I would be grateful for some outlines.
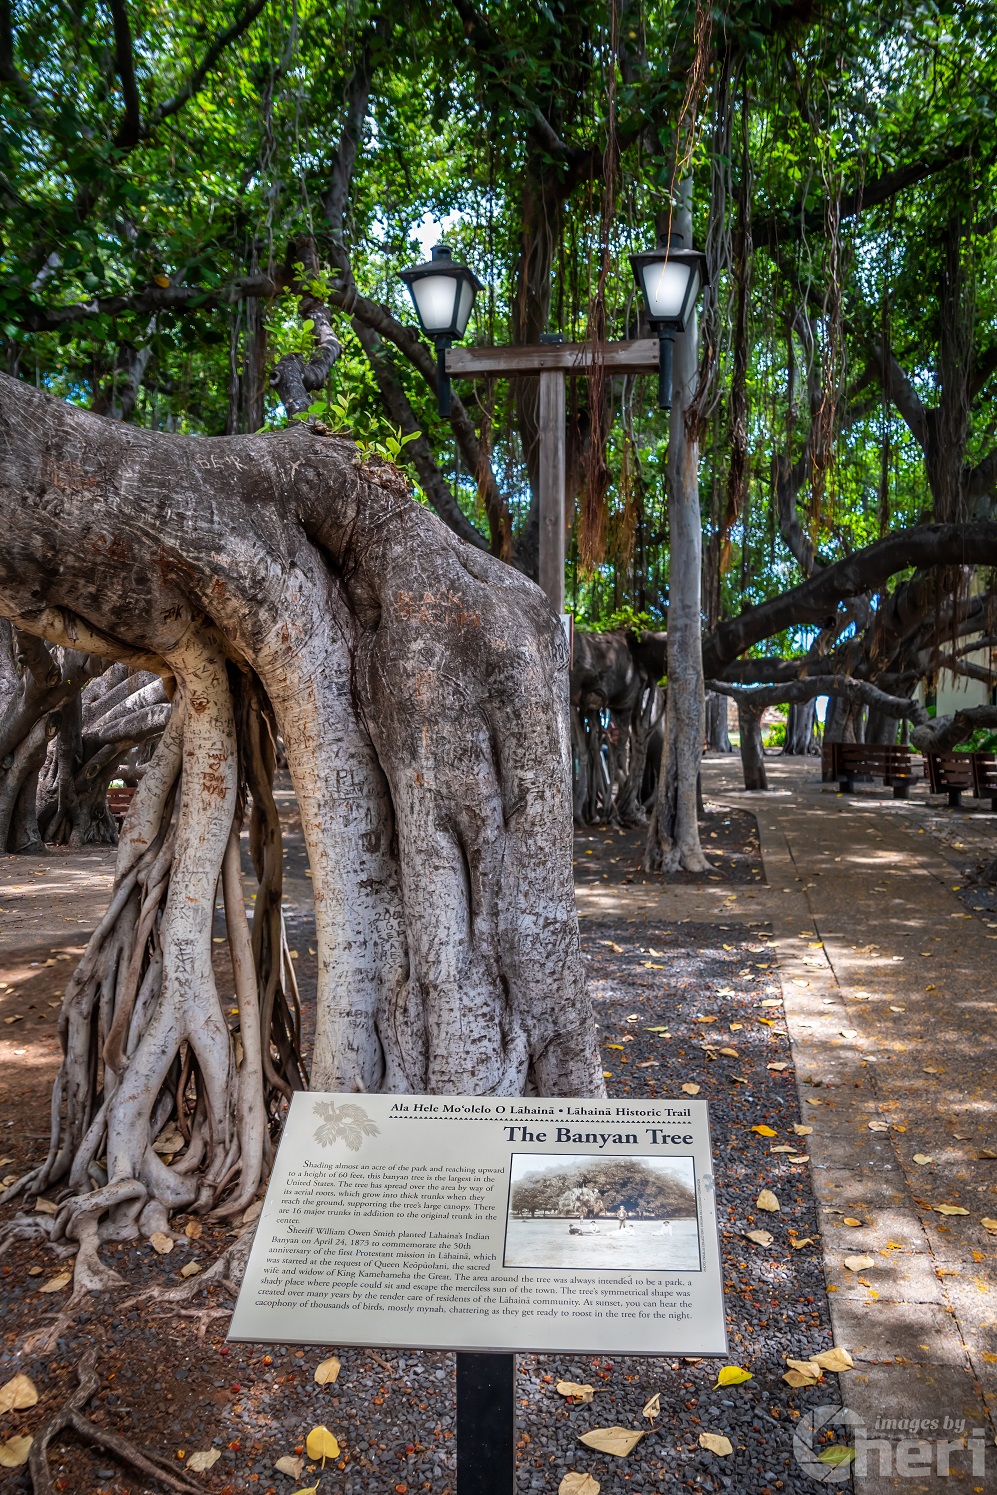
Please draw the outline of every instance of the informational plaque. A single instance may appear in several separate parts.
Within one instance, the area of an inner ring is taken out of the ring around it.
[[[727,1347],[707,1103],[695,1100],[627,1101],[296,1093],[292,1102],[229,1334],[232,1340],[464,1350],[726,1355]]]

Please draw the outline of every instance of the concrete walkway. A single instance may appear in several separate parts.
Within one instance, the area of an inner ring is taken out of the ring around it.
[[[892,1442],[854,1481],[859,1495],[997,1490],[997,1236],[980,1222],[997,1218],[997,1162],[980,1155],[997,1149],[997,980],[994,969],[997,933],[953,897],[954,870],[932,830],[939,817],[922,798],[903,805],[868,787],[849,797],[820,782],[816,761],[770,759],[768,793],[745,793],[738,760],[713,758],[704,764],[704,795],[715,802],[752,809],[758,821],[767,886],[579,888],[579,912],[768,923],[775,935],[802,1112],[815,1131],[809,1140],[835,1341],[852,1352],[857,1369],[842,1378],[842,1398],[875,1438],[887,1421],[938,1420],[922,1432],[892,1431]],[[997,816],[945,811],[945,828],[958,819],[962,842],[983,848],[997,839]],[[952,1450],[950,1475],[939,1470],[939,1439],[960,1440],[980,1430],[967,1449]],[[856,1273],[844,1268],[845,1256],[870,1255],[875,1265]],[[920,1437],[933,1442],[922,1458],[896,1445]],[[978,1467],[985,1447],[985,1472],[972,1473],[972,1450]]]

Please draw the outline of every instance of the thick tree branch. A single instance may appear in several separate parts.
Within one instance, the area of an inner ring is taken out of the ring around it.
[[[714,677],[749,647],[787,628],[805,626],[831,626],[841,600],[882,589],[891,576],[909,567],[997,565],[997,523],[977,521],[962,525],[924,525],[894,533],[824,569],[807,582],[722,623],[703,639],[705,671]]]
[[[925,708],[914,699],[890,695],[869,682],[848,677],[824,675],[803,680],[745,689],[723,681],[707,680],[706,689],[725,695],[754,710],[773,705],[806,702],[823,695],[836,696],[863,703],[886,715],[920,722],[928,719]]]
[[[115,145],[124,150],[130,150],[137,144],[142,135],[141,106],[135,75],[133,43],[127,5],[127,0],[108,0],[112,17],[115,46],[115,62],[124,102],[124,113],[115,136]]]
[[[895,406],[923,452],[927,452],[929,437],[929,427],[928,412],[908,376],[901,367],[892,351],[888,353],[878,344],[873,347],[873,355],[879,369],[884,392]]]

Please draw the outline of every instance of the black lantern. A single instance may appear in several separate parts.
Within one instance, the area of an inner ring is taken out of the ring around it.
[[[449,247],[442,244],[432,248],[430,261],[398,272],[408,289],[423,332],[434,341],[437,352],[438,376],[438,407],[441,417],[450,414],[450,383],[445,367],[445,353],[451,342],[463,338],[474,304],[476,292],[483,287],[470,269],[453,261]]]
[[[674,336],[684,330],[687,319],[703,286],[707,282],[706,256],[698,250],[669,247],[631,256],[630,260],[637,284],[643,296],[648,322],[659,338],[659,408],[670,409],[672,397],[671,356]]]

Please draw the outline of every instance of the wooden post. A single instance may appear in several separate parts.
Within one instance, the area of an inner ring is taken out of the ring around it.
[[[565,522],[565,376],[563,370],[544,370],[539,376],[538,428],[539,429],[539,583],[559,617],[564,612]]]

